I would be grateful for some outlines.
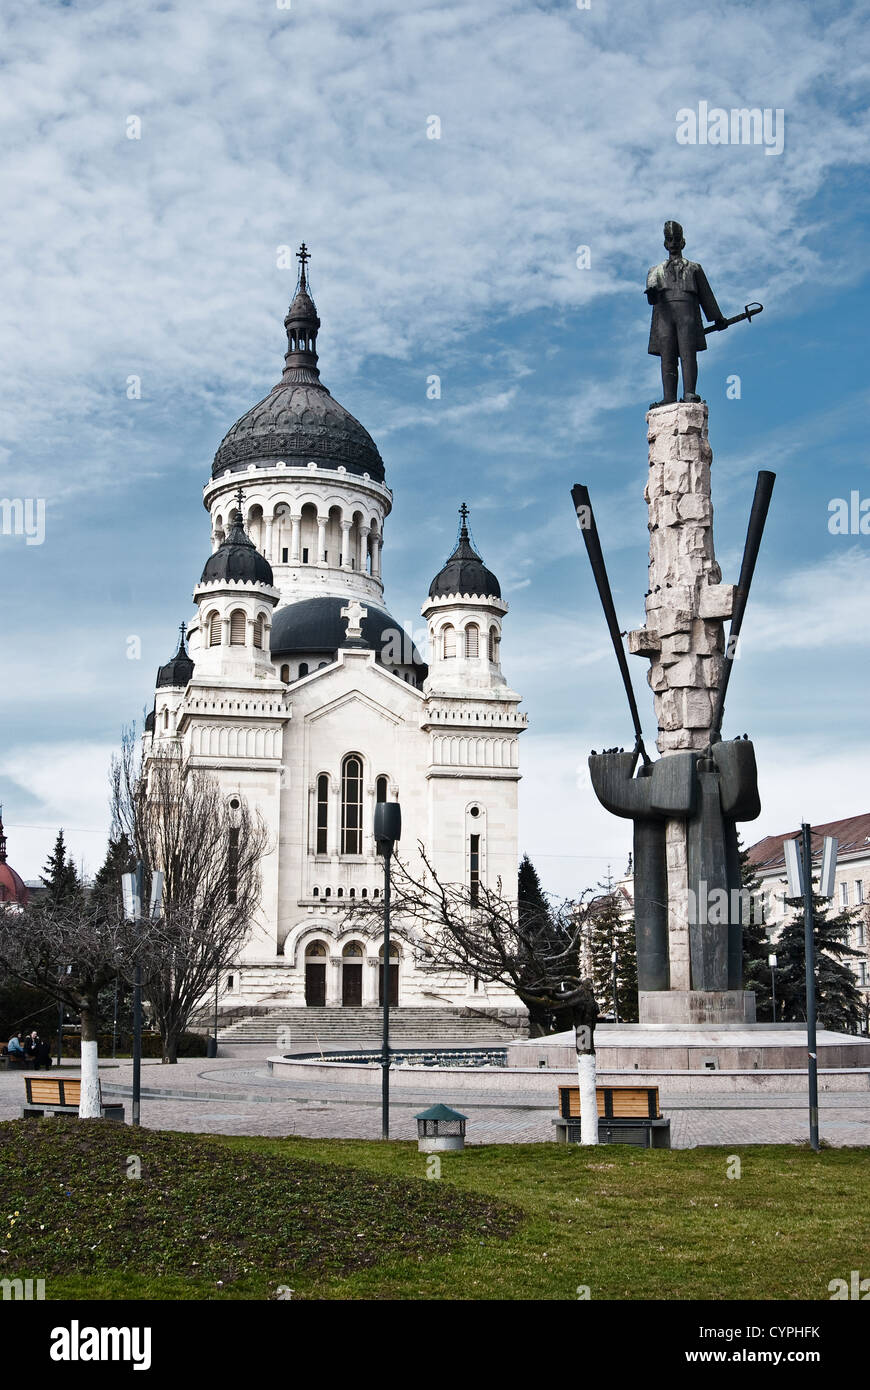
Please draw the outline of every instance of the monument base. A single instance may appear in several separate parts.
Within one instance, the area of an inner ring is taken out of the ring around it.
[[[756,1000],[754,991],[703,991],[659,990],[661,991],[639,991],[639,1024],[672,1026],[687,1025],[753,1025],[756,1021]]]

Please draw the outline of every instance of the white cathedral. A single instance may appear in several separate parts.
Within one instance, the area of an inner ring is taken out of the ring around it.
[[[172,747],[216,776],[228,800],[243,796],[268,824],[271,845],[262,862],[262,902],[243,953],[222,983],[225,1004],[365,1008],[382,1002],[383,944],[353,924],[353,902],[380,897],[384,869],[372,837],[376,802],[399,800],[404,820],[399,856],[416,868],[416,841],[423,842],[441,881],[465,884],[473,901],[482,883],[515,896],[518,855],[518,737],[528,721],[501,670],[501,631],[507,608],[499,584],[470,543],[464,504],[458,544],[431,584],[421,611],[428,624],[429,666],[384,605],[382,571],[383,530],[392,499],[377,446],[363,426],[335,400],[319,378],[317,344],[320,321],[308,287],[304,243],[297,292],[285,319],[288,344],[281,381],[230,428],[217,451],[203,500],[211,520],[212,550],[193,595],[197,611],[174,657],[159,670],[153,710],[146,721],[145,757]],[[389,974],[390,1002],[397,1007],[514,1008],[519,1004],[507,990],[468,978],[422,971],[408,942],[393,938]]]

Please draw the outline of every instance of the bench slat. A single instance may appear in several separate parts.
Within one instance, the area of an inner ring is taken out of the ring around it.
[[[659,1095],[658,1087],[596,1087],[597,1110],[599,1118],[660,1118]],[[559,1109],[563,1118],[575,1119],[580,1117],[579,1086],[559,1086]]]

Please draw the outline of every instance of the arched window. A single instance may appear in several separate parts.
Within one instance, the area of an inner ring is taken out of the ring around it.
[[[456,658],[456,632],[452,625],[446,625],[443,630],[443,659]]]
[[[308,663],[302,662],[304,663],[300,663],[299,670],[299,677],[300,679],[305,676],[309,673],[309,668]]]
[[[265,618],[263,614],[259,614],[254,625],[253,644],[255,648],[263,648],[264,644],[265,628]]]
[[[168,730],[169,714],[168,708],[164,708],[163,715],[163,726],[164,730]]]
[[[479,656],[479,630],[476,624],[469,624],[465,630],[465,654],[467,658],[477,659]]]
[[[321,774],[317,781],[316,836],[316,854],[326,854],[328,850],[327,838],[328,834],[328,806],[329,780],[327,774]]]
[[[213,612],[209,620],[208,633],[208,645],[211,647],[221,645],[221,619],[219,613]]]
[[[386,776],[379,776],[376,781],[376,803],[383,803],[387,801],[387,794],[388,784]]]
[[[280,678],[282,682],[289,683],[290,679],[290,668],[288,664],[283,664],[280,669]]]
[[[246,638],[246,616],[243,610],[235,610],[231,613],[230,620],[230,645],[235,645],[244,646]]]
[[[489,630],[489,661],[497,664],[499,656],[499,640],[498,629],[493,625]]]
[[[344,759],[342,767],[342,853],[358,855],[362,853],[362,761],[356,754],[350,754]]]

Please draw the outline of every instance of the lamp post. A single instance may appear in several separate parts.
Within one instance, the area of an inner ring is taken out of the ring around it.
[[[775,1024],[776,1018],[775,971],[777,964],[777,954],[771,953],[768,958],[768,962],[771,970],[772,1011],[772,1020]]]
[[[613,1002],[614,1022],[619,1023],[618,1010],[617,973],[617,952],[614,948],[611,953],[612,973],[612,988]]]
[[[380,802],[375,806],[374,833],[378,853],[384,856],[384,930],[382,988],[383,1020],[382,1031],[382,1139],[389,1139],[389,1080],[390,1058],[389,1034],[390,982],[390,917],[391,895],[391,859],[395,844],[401,837],[401,809],[397,802]]]
[[[63,1000],[58,1000],[58,1023],[57,1046],[57,1066],[60,1067],[62,1062],[63,1023],[64,1021],[65,1007]],[[60,979],[72,975],[73,966],[70,964],[60,966]]]
[[[802,822],[800,839],[787,839],[783,845],[789,896],[795,899],[803,898],[805,946],[805,975],[807,1034],[809,1123],[811,1148],[818,1153],[820,1147],[819,1134],[816,983],[811,826]],[[833,895],[838,845],[836,837],[824,837],[818,887],[819,896],[830,899]]]
[[[142,971],[140,954],[138,951],[134,973],[133,1006],[133,1059],[131,1125],[140,1126],[141,1070],[142,995]],[[122,875],[122,890],[125,916],[132,921],[141,923],[145,867],[140,859],[134,872]],[[150,911],[148,915],[153,920],[159,917],[162,908],[163,874],[160,870],[152,874]]]

